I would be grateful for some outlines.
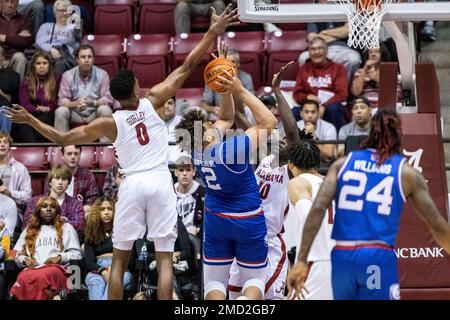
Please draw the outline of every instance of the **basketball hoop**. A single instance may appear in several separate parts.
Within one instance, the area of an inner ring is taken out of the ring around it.
[[[386,11],[386,6],[392,2],[396,2],[399,0],[329,0],[330,2],[334,2],[342,7],[346,13],[349,27],[348,46],[362,49],[379,48],[379,33],[382,19]]]

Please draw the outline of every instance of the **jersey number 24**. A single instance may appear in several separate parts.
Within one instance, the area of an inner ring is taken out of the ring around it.
[[[342,178],[344,182],[353,181],[357,181],[358,185],[351,186],[347,185],[343,186],[338,201],[338,208],[342,209],[363,212],[364,199],[360,198],[357,200],[349,200],[348,196],[360,197],[365,193],[367,182],[367,177],[366,173],[349,170],[344,173]],[[383,215],[389,215],[391,211],[391,207],[393,199],[392,194],[392,190],[394,179],[392,176],[387,176],[380,182],[366,193],[365,197],[365,201],[378,203],[377,213]]]

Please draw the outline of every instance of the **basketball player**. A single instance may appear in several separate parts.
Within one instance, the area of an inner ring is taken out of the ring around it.
[[[188,112],[177,126],[178,131],[187,130],[191,139],[179,143],[194,145],[196,128],[201,128],[202,146],[194,148],[193,159],[197,170],[206,187],[204,226],[204,294],[206,300],[224,300],[232,262],[236,258],[243,285],[243,298],[254,299],[263,299],[265,283],[265,269],[267,262],[266,226],[257,184],[250,162],[250,155],[277,124],[276,119],[260,100],[243,87],[238,78],[227,73],[228,77],[218,77],[227,93],[222,95],[218,121],[213,124],[206,121],[204,116],[200,111],[194,110]],[[241,135],[235,135],[222,142],[221,138],[234,122],[234,106],[232,94],[241,100],[252,109],[257,124]]]
[[[22,107],[17,105],[6,113],[14,122],[29,124],[46,137],[62,146],[90,143],[103,136],[108,137],[115,147],[121,169],[125,177],[119,188],[118,199],[113,234],[113,259],[108,292],[109,299],[122,299],[123,291],[123,275],[127,267],[131,249],[135,240],[143,237],[147,227],[148,238],[155,243],[158,276],[158,299],[172,299],[173,285],[172,258],[176,237],[177,225],[176,198],[168,165],[168,135],[164,123],[164,102],[173,97],[199,63],[210,46],[215,40],[228,26],[238,24],[236,10],[231,11],[230,5],[219,17],[212,7],[211,26],[202,39],[188,56],[182,65],[171,73],[163,82],[151,88],[143,99],[139,99],[140,88],[137,80],[130,70],[121,70],[110,82],[110,94],[120,102],[122,109],[115,112],[112,117],[101,117],[88,124],[65,133],[60,132],[36,119]]]
[[[298,295],[303,296],[308,271],[307,258],[314,239],[321,225],[327,209],[335,196],[336,212],[332,236],[337,242],[331,254],[332,268],[332,283],[334,299],[400,299],[397,269],[397,259],[393,249],[398,231],[400,217],[405,200],[410,197],[419,215],[428,226],[439,245],[450,253],[450,227],[440,214],[429,193],[424,177],[409,165],[399,154],[402,133],[400,120],[395,112],[386,110],[379,110],[372,120],[370,135],[362,145],[363,149],[351,152],[347,157],[341,158],[332,164],[314,202],[303,231],[301,250],[295,265],[289,276],[289,285]]]
[[[295,209],[296,218],[298,219],[299,241],[300,242],[304,225],[309,213],[312,204],[323,181],[323,176],[319,174],[318,170],[320,166],[320,151],[310,134],[304,134],[301,142],[289,149],[289,170],[294,177],[289,183],[289,196],[291,203]],[[327,209],[327,214],[323,219],[317,235],[313,243],[307,259],[309,271],[308,272],[305,287],[308,291],[305,295],[305,300],[332,300],[331,271],[331,260],[330,255],[335,241],[331,240],[331,235],[333,220],[333,209],[331,207]],[[297,256],[300,250],[299,246],[297,250]]]
[[[280,167],[273,167],[273,163],[276,155],[272,154],[264,158],[254,172],[259,189],[262,202],[261,206],[265,214],[268,239],[268,264],[266,270],[265,295],[263,296],[268,300],[280,300],[284,298],[288,266],[288,262],[286,248],[283,238],[284,228],[284,222],[289,210],[289,199],[288,194],[289,172],[287,164],[287,153],[283,151],[283,156],[280,155]],[[294,62],[290,62],[281,68],[280,72],[274,75],[272,81],[272,86],[281,116],[282,123],[286,133],[287,148],[300,142],[297,125],[295,119],[287,102],[282,95],[280,88],[280,84],[286,69]],[[243,284],[240,278],[239,269],[236,261],[234,261],[230,273],[230,278],[228,284],[228,292],[230,300],[234,300],[240,296]],[[245,124],[246,120],[243,116],[241,119],[237,119],[236,123],[243,123],[244,127],[250,127],[250,124]]]

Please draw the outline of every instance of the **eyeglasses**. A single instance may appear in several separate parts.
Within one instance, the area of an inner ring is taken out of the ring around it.
[[[380,67],[379,66],[378,64],[371,64],[367,66],[367,70],[371,70],[372,68],[376,70]]]

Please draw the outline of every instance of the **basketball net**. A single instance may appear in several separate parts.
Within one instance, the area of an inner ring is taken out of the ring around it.
[[[386,5],[398,0],[328,0],[341,6],[344,10],[346,14],[349,28],[348,45],[350,47],[365,49],[375,48],[379,48],[379,35],[382,19],[386,11]]]

